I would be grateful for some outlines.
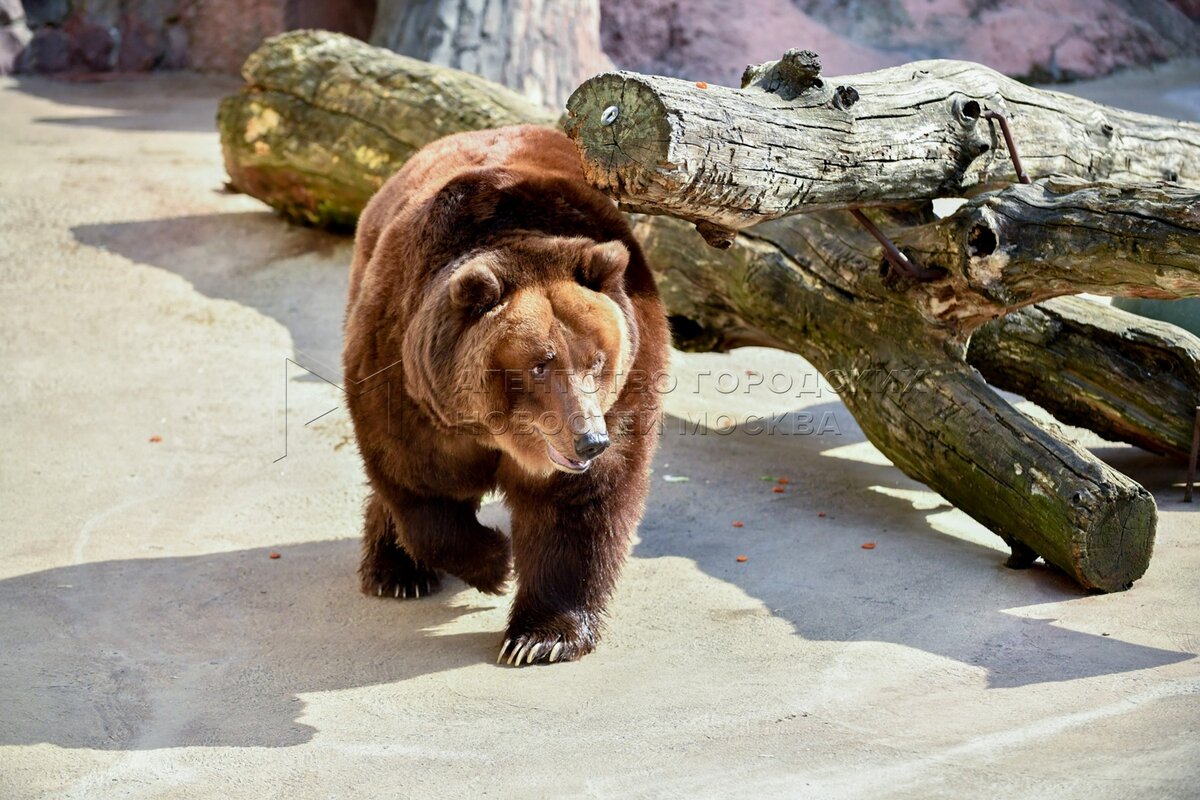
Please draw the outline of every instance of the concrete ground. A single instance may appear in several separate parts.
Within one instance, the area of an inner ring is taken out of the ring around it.
[[[1151,569],[1128,593],[1088,597],[1049,570],[1007,571],[1000,541],[883,460],[803,360],[765,350],[681,357],[647,515],[612,609],[611,629],[600,651],[578,663],[518,670],[493,665],[509,603],[455,585],[414,603],[360,596],[354,579],[363,475],[335,380],[349,241],[288,225],[251,199],[226,193],[213,117],[217,98],[235,85],[183,75],[89,85],[34,80],[0,81],[0,418],[0,798],[489,797],[1196,798],[1200,778],[1200,507],[1180,504],[1182,467],[1136,450],[1088,439],[1100,455],[1154,491],[1162,516]],[[792,378],[793,391],[745,390],[749,371]],[[720,416],[776,415],[774,431],[749,423],[723,435]],[[764,477],[791,479],[782,495]],[[494,503],[483,514],[504,522]]]

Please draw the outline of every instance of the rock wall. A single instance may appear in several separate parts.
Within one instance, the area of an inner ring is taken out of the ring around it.
[[[818,51],[828,75],[853,73],[922,58],[956,58],[981,62],[1009,75],[1040,81],[1056,81],[1103,75],[1117,68],[1200,54],[1200,0],[603,0],[602,35],[604,49],[621,67],[737,86],[743,65],[776,58],[790,46]]]
[[[20,24],[27,36],[6,65],[3,32],[0,28],[0,73],[11,71],[52,73],[65,72],[133,72],[161,68],[183,68],[236,73],[248,54],[266,37],[292,28],[321,27],[367,39],[374,18],[375,0],[25,0]],[[0,0],[4,7],[22,8],[21,0]]]
[[[978,61],[1018,77],[1048,82],[1098,76],[1120,68],[1187,56],[1200,56],[1200,0],[600,0],[602,47],[615,63],[626,68],[736,86],[744,65],[774,59],[791,46],[817,50],[829,75],[865,71],[918,58],[943,57]],[[370,39],[376,0],[24,0],[0,0],[0,72],[94,72],[186,68],[236,73],[247,54],[266,37],[292,28],[319,27]]]

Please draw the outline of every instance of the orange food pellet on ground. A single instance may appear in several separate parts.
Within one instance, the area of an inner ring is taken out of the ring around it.
[[[790,480],[786,477],[780,477],[776,482],[782,485],[786,485],[790,483]]]
[[[744,527],[744,523],[741,521],[733,521],[731,525],[735,528],[740,528]]]
[[[785,491],[784,487],[782,486],[776,485],[778,486],[773,487],[772,491],[775,493],[784,493]]]
[[[869,550],[873,550],[876,546],[876,542],[866,542],[861,545],[861,549]]]
[[[735,560],[739,563],[745,563],[748,559],[748,557],[744,555],[738,555]]]
[[[158,443],[162,442],[162,437],[159,435],[154,435],[149,438],[149,442],[154,443]]]
[[[818,517],[821,518],[825,518],[826,516],[826,512],[822,512],[824,511],[818,513]]]
[[[707,89],[708,87],[708,83],[703,81],[699,81],[695,84],[698,88],[703,89]]]
[[[272,552],[268,555],[270,559],[279,559],[282,555],[278,552]]]

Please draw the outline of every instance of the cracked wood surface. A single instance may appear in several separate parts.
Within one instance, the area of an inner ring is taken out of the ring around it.
[[[998,124],[980,117],[986,109],[1001,111],[1009,120],[1026,170],[1033,176],[1053,174],[1120,182],[1169,182],[1200,189],[1200,125],[1123,111],[1061,93],[1030,88],[978,64],[945,60],[922,61],[869,73],[832,78],[817,77],[811,58],[792,50],[783,60],[747,69],[745,88],[737,89],[627,72],[601,74],[582,84],[570,98],[565,128],[580,149],[589,180],[630,210],[666,214],[731,230],[802,211],[900,203],[966,194],[1016,179]]]
[[[912,286],[906,296],[930,323],[965,335],[984,322],[1031,303],[1061,295],[1084,293],[1169,298],[1200,295],[1200,192],[1164,184],[1111,186],[1055,176],[980,196],[935,223],[894,231],[898,247],[925,267],[942,271],[942,278]]]

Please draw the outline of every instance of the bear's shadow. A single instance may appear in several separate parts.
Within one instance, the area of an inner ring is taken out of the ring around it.
[[[441,633],[440,628],[479,608],[449,592],[425,602],[398,605],[360,596],[353,588],[357,543],[340,540],[290,545],[278,561],[253,550],[187,557],[113,561],[58,568],[0,581],[0,695],[11,712],[0,726],[0,745],[48,742],[67,747],[138,749],[189,745],[288,746],[310,741],[314,729],[301,722],[300,693],[383,684],[491,660],[502,623],[487,633]],[[655,467],[654,486],[633,558],[684,557],[710,576],[740,587],[809,640],[888,642],[984,669],[990,687],[1000,688],[1121,673],[1187,660],[1193,653],[1140,646],[1011,612],[1015,609],[1082,598],[1079,589],[1044,566],[1022,572],[1006,570],[1000,550],[938,532],[938,509],[921,509],[894,495],[924,490],[891,467],[828,456],[834,449],[863,441],[861,432],[838,401],[808,410],[809,415],[835,414],[839,430],[818,435],[755,435],[743,428],[719,437],[669,419]],[[266,214],[234,214],[75,228],[77,239],[183,275],[206,294],[252,305],[286,324],[299,342],[328,355],[339,352],[344,279],[349,250],[324,234],[295,230]],[[1109,454],[1153,492],[1170,494],[1174,468],[1123,448]],[[315,246],[336,249],[335,257],[313,260],[299,279],[271,276],[279,259],[310,258]],[[640,589],[635,566],[622,584],[623,603],[654,602],[661,589]],[[771,493],[762,474],[791,476],[787,493]],[[240,243],[214,257],[211,241]],[[665,483],[665,473],[687,474],[688,483]],[[867,532],[879,547],[865,552],[859,545]],[[744,551],[751,559],[740,565],[732,556]]]
[[[279,559],[270,559],[265,548],[195,556],[106,561],[52,569],[0,581],[0,643],[0,694],[6,717],[0,724],[0,745],[50,742],[60,746],[100,749],[151,749],[176,746],[290,746],[310,741],[315,729],[298,721],[303,711],[300,693],[390,683],[494,659],[500,633],[443,633],[438,629],[480,609],[467,594],[452,600],[462,585],[454,580],[430,601],[405,602],[364,596],[356,590],[357,541],[346,539],[286,545]]]

